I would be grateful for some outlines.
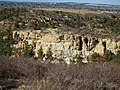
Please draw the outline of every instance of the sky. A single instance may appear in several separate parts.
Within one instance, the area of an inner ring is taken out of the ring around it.
[[[107,4],[116,5],[120,5],[120,0],[0,0],[1,1],[13,1],[26,2],[72,2],[85,3],[90,3],[103,4]]]

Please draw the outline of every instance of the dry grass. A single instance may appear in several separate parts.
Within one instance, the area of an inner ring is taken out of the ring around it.
[[[82,14],[87,14],[91,13],[96,14],[102,14],[102,12],[98,11],[92,11],[86,10],[82,10],[70,9],[58,8],[35,8],[32,10],[40,10],[53,11],[60,11],[73,13]]]
[[[12,88],[12,90],[120,90],[118,89],[120,86],[120,65],[118,65],[110,63],[103,64],[103,63],[100,64],[96,63],[81,65],[73,65],[59,64],[57,65],[49,63],[41,63],[40,61],[36,61],[32,59],[19,58],[13,59],[9,59],[5,57],[1,56],[0,59],[0,79],[6,78],[7,79],[11,79],[18,80],[18,82],[19,84],[16,83],[17,88]],[[4,85],[2,84],[0,83],[0,85]]]

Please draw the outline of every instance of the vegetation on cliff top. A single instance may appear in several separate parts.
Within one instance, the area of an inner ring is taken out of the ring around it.
[[[12,8],[7,8],[5,9],[1,9],[0,12],[0,21],[3,21],[4,19],[4,23],[13,25],[12,26],[13,28],[13,30],[19,29],[17,30],[26,29],[33,29],[38,30],[42,28],[66,28],[74,28],[78,30],[79,28],[80,30],[84,29],[92,31],[96,31],[100,32],[109,33],[113,32],[117,34],[120,32],[120,15],[118,14],[109,14],[105,13],[101,14],[90,13],[86,14],[79,14],[67,12],[59,11],[56,10],[56,11],[53,10],[49,11],[42,9],[44,10],[39,9],[35,9],[17,8],[18,9]]]

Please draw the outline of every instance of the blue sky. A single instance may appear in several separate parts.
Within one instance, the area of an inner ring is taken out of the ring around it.
[[[31,3],[31,1],[34,2],[73,2],[86,3],[92,3],[105,4],[119,5],[120,5],[120,0],[0,0],[1,1],[13,1],[26,2],[30,1]]]

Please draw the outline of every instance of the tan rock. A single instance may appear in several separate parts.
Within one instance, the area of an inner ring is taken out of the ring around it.
[[[16,44],[12,46],[15,48],[23,48],[24,41],[25,39],[28,43],[28,45],[30,45],[34,46],[35,57],[38,57],[39,55],[39,50],[42,49],[44,56],[44,61],[47,57],[48,50],[51,50],[52,54],[52,57],[59,58],[57,59],[61,58],[64,59],[66,63],[70,64],[70,61],[75,57],[82,56],[80,57],[86,58],[90,55],[91,55],[95,52],[101,55],[105,55],[104,54],[105,49],[112,51],[114,53],[116,53],[119,49],[120,51],[120,41],[116,41],[109,38],[99,38],[93,37],[89,35],[83,36],[77,35],[79,34],[64,33],[58,34],[57,31],[58,33],[57,29],[46,29],[48,30],[44,30],[44,32],[38,31],[40,30],[34,31],[27,31],[29,30],[23,31],[13,31],[13,37],[16,32],[19,34],[20,41]]]

